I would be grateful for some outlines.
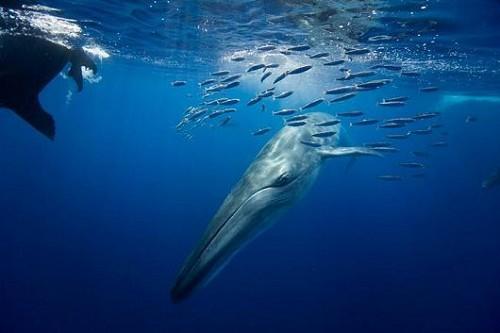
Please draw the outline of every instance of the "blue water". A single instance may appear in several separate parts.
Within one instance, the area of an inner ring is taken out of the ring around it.
[[[420,78],[407,78],[387,71],[372,78],[393,78],[391,85],[366,92],[340,104],[318,106],[313,110],[334,113],[359,109],[372,118],[383,119],[429,111],[442,112],[439,118],[409,125],[412,130],[431,124],[443,124],[431,135],[394,142],[402,151],[379,158],[360,158],[351,166],[348,158],[327,160],[311,190],[273,226],[241,251],[213,281],[180,304],[172,304],[168,293],[184,260],[231,189],[265,143],[281,128],[282,121],[270,113],[281,107],[298,107],[322,95],[322,90],[340,85],[338,69],[313,68],[311,72],[282,82],[296,93],[281,103],[265,99],[266,112],[259,105],[247,107],[246,102],[272,83],[259,84],[260,73],[241,80],[242,86],[213,97],[241,98],[241,102],[227,127],[218,127],[218,120],[190,130],[191,140],[175,129],[186,108],[202,101],[198,84],[214,71],[241,65],[227,60],[228,55],[269,43],[291,45],[312,41],[303,25],[289,23],[272,33],[261,27],[259,12],[280,11],[281,2],[251,1],[233,9],[234,22],[243,21],[241,30],[211,25],[220,38],[233,35],[227,43],[213,44],[217,36],[201,33],[195,38],[188,29],[210,6],[205,2],[154,2],[135,14],[136,23],[123,20],[138,4],[131,2],[118,14],[119,1],[94,1],[79,7],[79,2],[46,1],[41,3],[63,9],[61,15],[83,22],[84,36],[106,49],[111,56],[98,61],[100,82],[85,82],[84,91],[76,94],[73,82],[59,74],[40,95],[41,103],[57,121],[56,141],[47,140],[5,108],[0,113],[0,332],[455,332],[500,332],[500,186],[485,190],[480,184],[500,166],[500,143],[498,23],[490,17],[499,12],[499,1],[479,1],[466,7],[450,6],[448,1],[421,1],[437,11],[431,17],[445,21],[435,46],[423,51],[411,37],[389,45],[389,63],[397,60],[422,73]],[[343,121],[352,144],[386,140],[383,135],[404,131],[349,126],[349,119]],[[165,39],[145,37],[142,44],[134,44],[134,35],[148,29],[163,17],[177,29],[164,31]],[[383,108],[376,105],[383,97],[410,96],[405,108]],[[412,160],[425,163],[424,179],[411,176],[422,171],[401,168],[398,163]],[[363,69],[381,59],[355,60],[348,66]],[[403,181],[385,182],[376,178],[383,174],[403,175]],[[223,16],[224,2],[216,1],[210,14]],[[268,125],[273,130],[263,136],[252,136],[251,131]],[[433,93],[420,93],[419,87],[436,85],[441,89]],[[415,158],[409,153],[414,150],[427,150],[430,156]],[[431,143],[445,139],[448,147],[428,147]],[[171,87],[172,80],[187,80],[185,87]],[[116,36],[117,24],[124,24],[122,40]],[[254,27],[264,29],[244,43]],[[256,17],[257,23],[244,25],[249,16]],[[466,116],[476,116],[477,122],[465,123]],[[147,10],[156,4],[164,6],[161,11]],[[383,34],[395,28],[388,24]],[[461,46],[450,50],[457,40]],[[291,31],[300,37],[288,38]]]

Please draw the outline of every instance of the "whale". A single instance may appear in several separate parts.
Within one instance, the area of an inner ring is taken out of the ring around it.
[[[38,96],[45,87],[57,74],[63,70],[67,63],[71,64],[68,74],[76,82],[78,92],[83,89],[83,82],[82,67],[86,67],[95,73],[98,68],[82,48],[69,48],[39,37],[24,35],[0,34],[0,106],[11,110],[35,129],[48,138],[53,140],[55,136],[55,123],[53,117],[41,107]]]
[[[181,267],[170,293],[172,302],[177,303],[189,297],[195,290],[209,282],[241,248],[267,228],[288,208],[304,195],[316,179],[324,161],[335,157],[352,156],[382,156],[377,152],[365,147],[351,147],[343,145],[346,141],[340,123],[330,114],[316,112],[304,114],[306,123],[302,126],[285,126],[266,143],[238,182],[227,196],[206,229],[199,242]],[[315,134],[329,132],[329,135],[325,136]],[[333,124],[328,127],[323,124]]]

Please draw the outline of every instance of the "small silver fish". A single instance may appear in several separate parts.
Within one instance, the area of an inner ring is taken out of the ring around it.
[[[391,139],[398,139],[396,140],[406,139],[410,137],[411,133],[409,132],[408,132],[404,134],[390,134],[386,135],[386,138]]]
[[[321,147],[321,143],[316,142],[312,141],[301,140],[300,142],[305,145],[307,146],[314,147],[314,148]]]
[[[238,81],[234,81],[229,83],[225,85],[224,85],[223,89],[228,89],[236,87],[240,85],[240,82]]]
[[[401,181],[402,179],[402,177],[398,175],[382,175],[377,177],[378,179],[386,181]]]
[[[270,63],[265,65],[265,69],[264,70],[272,68],[278,68],[280,65],[277,63]]]
[[[259,102],[260,100],[261,102],[262,97],[258,96],[253,98],[246,104],[249,106],[253,105]]]
[[[305,120],[309,117],[306,115],[296,115],[298,116],[293,116],[286,119],[287,122],[296,121],[300,121]]]
[[[437,141],[439,142],[435,142],[431,143],[431,146],[434,147],[447,147],[448,145],[448,143],[444,141]]]
[[[274,99],[282,99],[288,97],[293,94],[293,91],[286,91],[284,92],[283,92],[279,94],[274,96]]]
[[[293,114],[297,112],[297,110],[295,109],[284,109],[277,111],[273,112],[273,115],[280,116],[285,116]]]
[[[406,168],[424,168],[425,166],[424,164],[417,162],[400,162],[399,165]]]
[[[375,119],[362,119],[362,120],[355,122],[351,122],[350,124],[351,128],[353,126],[363,126],[372,125],[378,123],[379,121]]]
[[[272,72],[267,72],[263,74],[260,80],[260,82],[262,82],[271,75],[272,75]]]
[[[355,88],[355,86],[344,86],[340,87],[331,89],[325,91],[325,94],[342,94],[352,92]]]
[[[236,109],[232,108],[228,108],[230,109],[226,109],[215,111],[208,115],[208,118],[212,119],[222,115],[228,113],[236,112]]]
[[[220,71],[211,73],[212,76],[224,76],[229,74],[230,72],[226,70],[222,70],[224,71]]]
[[[378,88],[383,86],[393,81],[389,79],[382,79],[380,80],[375,80],[361,83],[356,85],[356,89],[361,90],[369,90]]]
[[[433,92],[439,90],[439,88],[435,86],[430,86],[426,87],[420,88],[420,91],[423,92]]]
[[[324,127],[329,126],[333,126],[340,123],[341,121],[337,119],[333,119],[335,120],[329,120],[316,124],[316,126]]]
[[[302,107],[301,106],[301,110],[305,110],[316,106],[324,102],[325,100],[323,98],[319,98],[309,103]]]
[[[263,98],[272,96],[275,93],[271,90],[268,90],[264,91],[260,93],[259,93],[258,97],[259,97]]]
[[[384,123],[379,125],[378,127],[381,128],[390,128],[388,129],[396,128],[400,128],[405,126],[405,123],[389,122],[384,122]]]
[[[358,94],[355,93],[347,93],[331,100],[330,99],[330,103],[333,103],[347,100],[353,98]]]
[[[346,60],[334,60],[332,61],[326,62],[322,65],[327,66],[335,66],[340,65],[346,62],[344,61]]]
[[[410,98],[406,96],[398,96],[396,97],[389,98],[385,98],[384,97],[383,102],[404,102],[408,100]]]
[[[186,85],[187,82],[185,81],[178,80],[171,82],[171,84],[173,87],[177,87]]]
[[[259,136],[265,134],[271,130],[271,128],[269,127],[264,127],[266,128],[262,128],[255,130],[253,133],[252,131],[252,135],[257,136]]]
[[[305,45],[300,45],[292,47],[290,47],[286,50],[289,51],[305,51],[310,49],[310,46],[303,44]]]
[[[429,127],[425,129],[419,129],[413,130],[412,129],[411,134],[418,135],[428,135],[432,134],[432,129],[433,128]]]
[[[357,49],[349,48],[351,49],[347,49],[345,52],[346,55],[362,55],[367,54],[371,52],[370,50],[366,48]]]
[[[284,79],[288,74],[288,72],[285,72],[281,74],[277,77],[275,79],[273,82],[273,84],[275,84],[280,81]]]
[[[317,53],[313,55],[309,55],[309,58],[312,59],[316,59],[320,58],[327,57],[330,55],[328,52],[320,52],[322,53]]]
[[[318,132],[311,135],[314,137],[323,138],[332,136],[336,134],[338,132],[334,131],[324,131],[322,132]]]
[[[247,72],[252,72],[260,69],[265,68],[265,64],[257,64],[252,66],[247,69]]]
[[[219,102],[219,105],[232,105],[236,104],[240,102],[240,99],[228,99],[222,102]]]
[[[259,51],[268,51],[275,50],[276,48],[276,46],[272,45],[263,45],[265,46],[261,46],[256,49]]]
[[[299,67],[292,70],[288,72],[288,75],[300,74],[309,71],[312,67],[312,65],[305,65],[300,67]]]
[[[385,35],[376,35],[378,36],[373,36],[368,38],[368,41],[373,42],[389,41],[395,38],[393,36]]]
[[[288,122],[287,120],[286,125],[286,126],[299,127],[304,125],[307,123],[304,121],[294,121]]]
[[[378,105],[382,106],[393,107],[401,107],[406,105],[407,104],[403,101],[388,101],[384,100],[384,101],[378,103]]]
[[[425,113],[420,113],[413,117],[414,119],[419,120],[430,119],[438,116],[441,114],[438,112],[423,112]]]
[[[343,112],[337,113],[337,116],[344,117],[357,117],[363,115],[363,112],[361,111],[349,111],[347,112]]]
[[[208,79],[206,80],[205,80],[199,83],[200,86],[203,86],[211,84],[216,82],[218,80],[212,79]]]

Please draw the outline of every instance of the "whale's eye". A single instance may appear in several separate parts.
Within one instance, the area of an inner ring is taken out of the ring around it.
[[[278,187],[284,186],[288,184],[292,181],[292,177],[286,172],[285,172],[281,174],[280,175],[275,181],[273,185],[273,186]]]

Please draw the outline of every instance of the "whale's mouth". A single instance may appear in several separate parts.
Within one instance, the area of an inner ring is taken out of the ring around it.
[[[171,297],[173,302],[178,302],[190,295],[195,288],[211,280],[239,249],[263,229],[262,226],[273,215],[266,210],[274,204],[279,205],[282,201],[279,196],[276,196],[273,192],[280,189],[284,185],[280,184],[274,184],[260,188],[252,193],[245,199],[226,216],[223,222],[218,224],[216,229],[207,240],[203,242],[202,246],[196,250],[188,260],[177,279],[171,291]]]

